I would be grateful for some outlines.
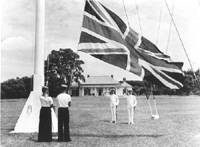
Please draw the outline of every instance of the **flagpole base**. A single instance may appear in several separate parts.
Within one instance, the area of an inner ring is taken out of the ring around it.
[[[32,91],[29,96],[25,104],[20,116],[19,117],[15,126],[14,130],[9,133],[37,133],[39,129],[39,117],[41,106],[40,100],[41,92],[37,91]],[[55,113],[53,109],[51,110],[52,118],[52,132],[56,132],[58,131],[58,127],[57,118]]]

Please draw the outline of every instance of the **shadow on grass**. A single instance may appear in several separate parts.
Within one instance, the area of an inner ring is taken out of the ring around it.
[[[118,124],[127,124],[128,126],[128,122],[121,122]]]
[[[100,120],[100,121],[108,123],[112,122],[111,121],[107,120]]]
[[[48,143],[48,142],[42,141],[38,141],[38,138],[34,137],[31,137],[27,140],[32,141],[38,143]],[[52,141],[49,142],[59,142],[58,141],[58,139],[54,137],[53,136]]]
[[[112,138],[110,139],[114,138],[112,139],[123,138],[130,138],[139,137],[143,137],[158,138],[164,136],[163,134],[157,134],[159,135],[151,134],[131,134],[119,135],[99,134],[71,134],[71,137],[87,137],[102,138]],[[28,140],[38,143],[49,143],[47,142],[38,142],[38,141],[36,137],[30,137]],[[53,137],[51,142],[58,142],[57,138],[55,137]]]
[[[15,129],[5,128],[1,128],[1,135],[7,135],[5,134],[12,135],[12,133],[11,132]]]
[[[14,130],[15,129],[5,128],[1,128],[1,131],[10,132]]]
[[[108,123],[111,123],[112,124],[110,120],[100,120],[100,121]],[[127,124],[128,126],[128,122],[117,122],[117,124]]]
[[[147,137],[156,138],[164,136],[163,134],[157,134],[159,135],[153,134],[131,134],[119,135],[113,134],[115,135],[107,134],[73,134],[70,136],[79,137],[92,137],[107,138],[125,138],[140,137]]]

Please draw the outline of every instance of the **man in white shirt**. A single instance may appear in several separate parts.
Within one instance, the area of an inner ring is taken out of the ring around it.
[[[111,111],[112,119],[112,123],[116,123],[117,119],[117,107],[119,104],[119,97],[115,94],[115,90],[112,89],[110,92],[110,103]]]
[[[128,117],[128,124],[134,124],[134,111],[136,107],[137,103],[136,97],[137,96],[133,95],[133,91],[131,90],[130,89],[127,93],[127,103]]]
[[[69,123],[69,112],[68,107],[72,106],[71,105],[71,97],[68,93],[67,95],[67,86],[65,85],[61,85],[62,89],[63,92],[58,95],[57,98],[59,106],[58,109],[58,141],[64,141],[68,142],[72,140],[70,138]]]

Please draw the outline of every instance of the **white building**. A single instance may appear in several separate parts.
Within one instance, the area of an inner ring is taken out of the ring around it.
[[[123,95],[124,88],[125,89],[132,89],[132,86],[129,84],[124,80],[122,82],[118,81],[115,80],[112,75],[110,76],[89,76],[89,74],[85,80],[85,82],[81,82],[79,86],[77,84],[73,84],[72,87],[72,95],[83,96],[103,96],[109,94],[110,89],[116,89],[116,94],[119,95]]]

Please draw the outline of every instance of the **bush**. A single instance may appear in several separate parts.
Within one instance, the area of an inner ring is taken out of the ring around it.
[[[1,84],[1,99],[5,99],[22,98],[26,98],[28,97],[30,92],[32,89],[32,78],[28,77],[18,78],[18,77],[15,79],[10,79],[6,81]]]

